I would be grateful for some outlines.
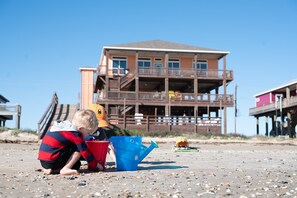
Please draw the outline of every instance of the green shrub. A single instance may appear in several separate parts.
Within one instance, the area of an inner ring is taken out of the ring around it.
[[[8,131],[9,129],[5,127],[0,127],[0,132]]]
[[[181,136],[186,137],[189,139],[228,139],[233,138],[247,140],[245,139],[249,139],[249,137],[239,134],[226,134],[228,135],[222,134],[208,134],[188,133],[173,132],[165,131],[151,132],[135,130],[121,129],[115,128],[106,131],[108,138],[112,136],[134,136],[153,137],[177,137]]]
[[[21,132],[21,130],[15,129],[11,131],[11,135],[17,137],[18,137]]]
[[[33,130],[29,129],[7,129],[6,127],[6,131],[11,131],[11,135],[17,137],[20,135],[18,134],[25,133],[35,135],[37,135],[37,132]]]

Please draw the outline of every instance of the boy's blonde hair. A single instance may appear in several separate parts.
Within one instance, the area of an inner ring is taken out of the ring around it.
[[[83,127],[88,130],[92,130],[97,128],[98,126],[98,121],[95,113],[91,110],[87,109],[88,110],[81,110],[76,112],[71,123],[77,127]]]

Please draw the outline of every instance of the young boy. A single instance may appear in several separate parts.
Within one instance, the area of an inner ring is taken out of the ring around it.
[[[40,161],[41,165],[44,169],[44,174],[52,174],[59,173],[62,175],[72,175],[79,174],[79,169],[81,164],[80,161],[81,155],[88,163],[88,169],[94,171],[99,171],[103,170],[103,166],[97,162],[85,143],[84,138],[91,134],[96,130],[98,126],[98,122],[95,113],[91,110],[82,110],[75,113],[75,114],[71,124],[69,121],[64,121],[59,123],[55,123],[46,134],[43,138],[40,147],[38,157]]]

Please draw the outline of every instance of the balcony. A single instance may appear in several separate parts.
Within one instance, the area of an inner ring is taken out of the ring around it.
[[[268,113],[273,112],[279,109],[280,109],[280,105],[278,102],[277,105],[274,101],[274,103],[269,104],[258,107],[250,108],[249,113],[250,116],[253,116]],[[282,102],[282,109],[293,108],[291,107],[297,106],[297,96],[292,97],[290,98],[284,98]]]
[[[196,77],[202,79],[224,79],[224,77],[228,80],[233,80],[233,71],[231,70],[221,70],[199,69],[176,69],[154,68],[140,68],[132,70],[120,68],[106,69],[106,65],[100,65],[98,68],[97,75],[100,76],[108,75],[111,76],[123,76],[127,74],[137,75],[140,77],[164,77],[175,78],[173,77],[182,78],[194,78]]]
[[[226,95],[225,99],[223,94],[198,94],[196,99],[193,93],[179,93],[175,95],[169,97],[169,94],[166,98],[166,92],[139,92],[138,95],[133,91],[108,91],[108,98],[102,97],[97,98],[101,101],[106,101],[119,103],[124,101],[128,103],[134,104],[137,102],[147,104],[156,104],[156,102],[163,104],[169,103],[174,104],[178,104],[187,105],[185,104],[193,105],[197,103],[205,105],[214,106],[228,106],[232,107],[234,103],[233,95]]]
[[[14,115],[16,118],[15,117],[16,123],[16,127],[14,127],[20,129],[20,122],[21,110],[21,106],[17,104],[0,104],[0,128],[2,125],[2,120],[4,123],[3,127],[4,125],[5,127],[5,121],[8,120],[12,120]]]
[[[0,104],[0,115],[5,116],[10,116],[17,115],[21,114],[21,106],[17,104]]]

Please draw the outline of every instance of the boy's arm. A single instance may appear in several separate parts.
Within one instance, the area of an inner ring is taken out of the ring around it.
[[[85,142],[81,136],[76,136],[75,134],[73,141],[74,139],[74,143],[76,144],[79,151],[83,157],[88,163],[88,169],[91,170],[97,170],[97,162],[94,157],[93,155],[88,148]]]

